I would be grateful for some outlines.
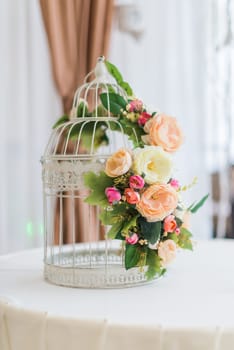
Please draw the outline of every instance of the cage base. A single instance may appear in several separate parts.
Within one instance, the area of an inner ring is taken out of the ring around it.
[[[87,259],[87,250],[82,251],[82,249],[79,250],[79,260],[74,260],[74,254],[71,252],[66,252],[65,257],[66,264],[56,265],[56,260],[58,263],[58,256],[54,255],[53,258],[54,263],[44,263],[44,276],[45,280],[53,284],[69,287],[102,289],[111,288],[117,288],[132,287],[145,284],[152,282],[147,280],[145,273],[147,270],[147,266],[140,270],[139,268],[133,268],[126,270],[123,265],[120,258],[119,249],[113,249],[109,250],[109,255],[110,261],[108,261],[104,249],[92,250],[92,257],[96,257],[91,261]],[[154,280],[159,278],[157,276]]]

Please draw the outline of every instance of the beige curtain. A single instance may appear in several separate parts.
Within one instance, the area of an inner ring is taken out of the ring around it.
[[[74,90],[82,83],[85,76],[95,65],[97,57],[101,55],[107,55],[109,40],[110,36],[113,10],[113,0],[40,0],[41,8],[47,34],[50,49],[54,79],[58,90],[62,98],[65,113],[70,111]]]
[[[62,99],[64,112],[69,113],[72,103],[74,93],[78,86],[82,84],[83,80],[87,73],[95,67],[96,61],[98,56],[107,54],[111,28],[113,9],[113,0],[40,0],[42,14],[47,34],[52,64],[53,74],[56,86]],[[76,217],[75,229],[76,241],[87,241],[87,225],[90,220],[87,207],[80,199],[75,199]],[[66,243],[73,241],[70,216],[72,203],[70,199],[63,199],[63,242]],[[92,233],[92,239],[98,239],[99,233],[99,226],[97,222],[96,208],[93,208],[91,214],[92,218],[89,229]],[[55,229],[55,242],[58,243],[59,221],[60,210],[58,201],[56,210]]]

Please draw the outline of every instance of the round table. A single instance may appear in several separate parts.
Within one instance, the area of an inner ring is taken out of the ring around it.
[[[111,350],[124,349],[169,350],[230,350],[234,348],[234,241],[226,240],[198,241],[193,252],[180,251],[164,277],[147,285],[123,289],[101,290],[68,288],[51,285],[43,280],[43,249],[38,249],[0,256],[0,349],[7,350],[41,350],[64,349]]]

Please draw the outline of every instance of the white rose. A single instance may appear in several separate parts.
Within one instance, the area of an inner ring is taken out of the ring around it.
[[[153,184],[157,182],[167,183],[171,176],[172,168],[172,159],[169,153],[165,152],[161,147],[157,146],[146,146],[142,149],[137,149],[134,154],[134,158],[133,167],[134,171],[139,175],[144,174],[144,179],[147,184]]]

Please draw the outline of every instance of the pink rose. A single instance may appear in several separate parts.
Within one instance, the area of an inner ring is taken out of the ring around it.
[[[129,180],[129,184],[132,189],[142,189],[144,187],[145,183],[144,179],[139,175],[135,175],[131,176]]]
[[[112,204],[115,202],[118,202],[121,198],[121,193],[114,187],[108,187],[105,189],[105,193],[107,197],[109,203]]]
[[[142,110],[143,106],[143,102],[140,100],[136,99],[136,100],[129,101],[131,102],[127,105],[127,110],[130,112],[140,112]]]
[[[164,226],[163,224],[164,229],[166,232],[170,232],[170,233],[175,231],[177,227],[177,223],[176,223],[174,215],[171,215],[167,216],[164,220]]]
[[[135,232],[132,236],[128,237],[126,237],[126,242],[129,244],[133,245],[137,243],[138,241],[138,236]]]
[[[132,204],[137,204],[140,200],[140,196],[138,192],[136,192],[131,188],[126,188],[124,192],[124,195],[126,198],[127,203]]]
[[[142,112],[138,119],[138,123],[140,126],[144,126],[147,121],[152,117],[151,115],[145,112]]]
[[[169,239],[165,241],[159,243],[158,250],[158,254],[162,261],[162,265],[164,266],[170,263],[176,256],[176,251],[177,249],[176,244],[173,240]]]
[[[179,181],[175,179],[171,179],[170,181],[170,185],[176,190],[178,190],[180,186]]]

